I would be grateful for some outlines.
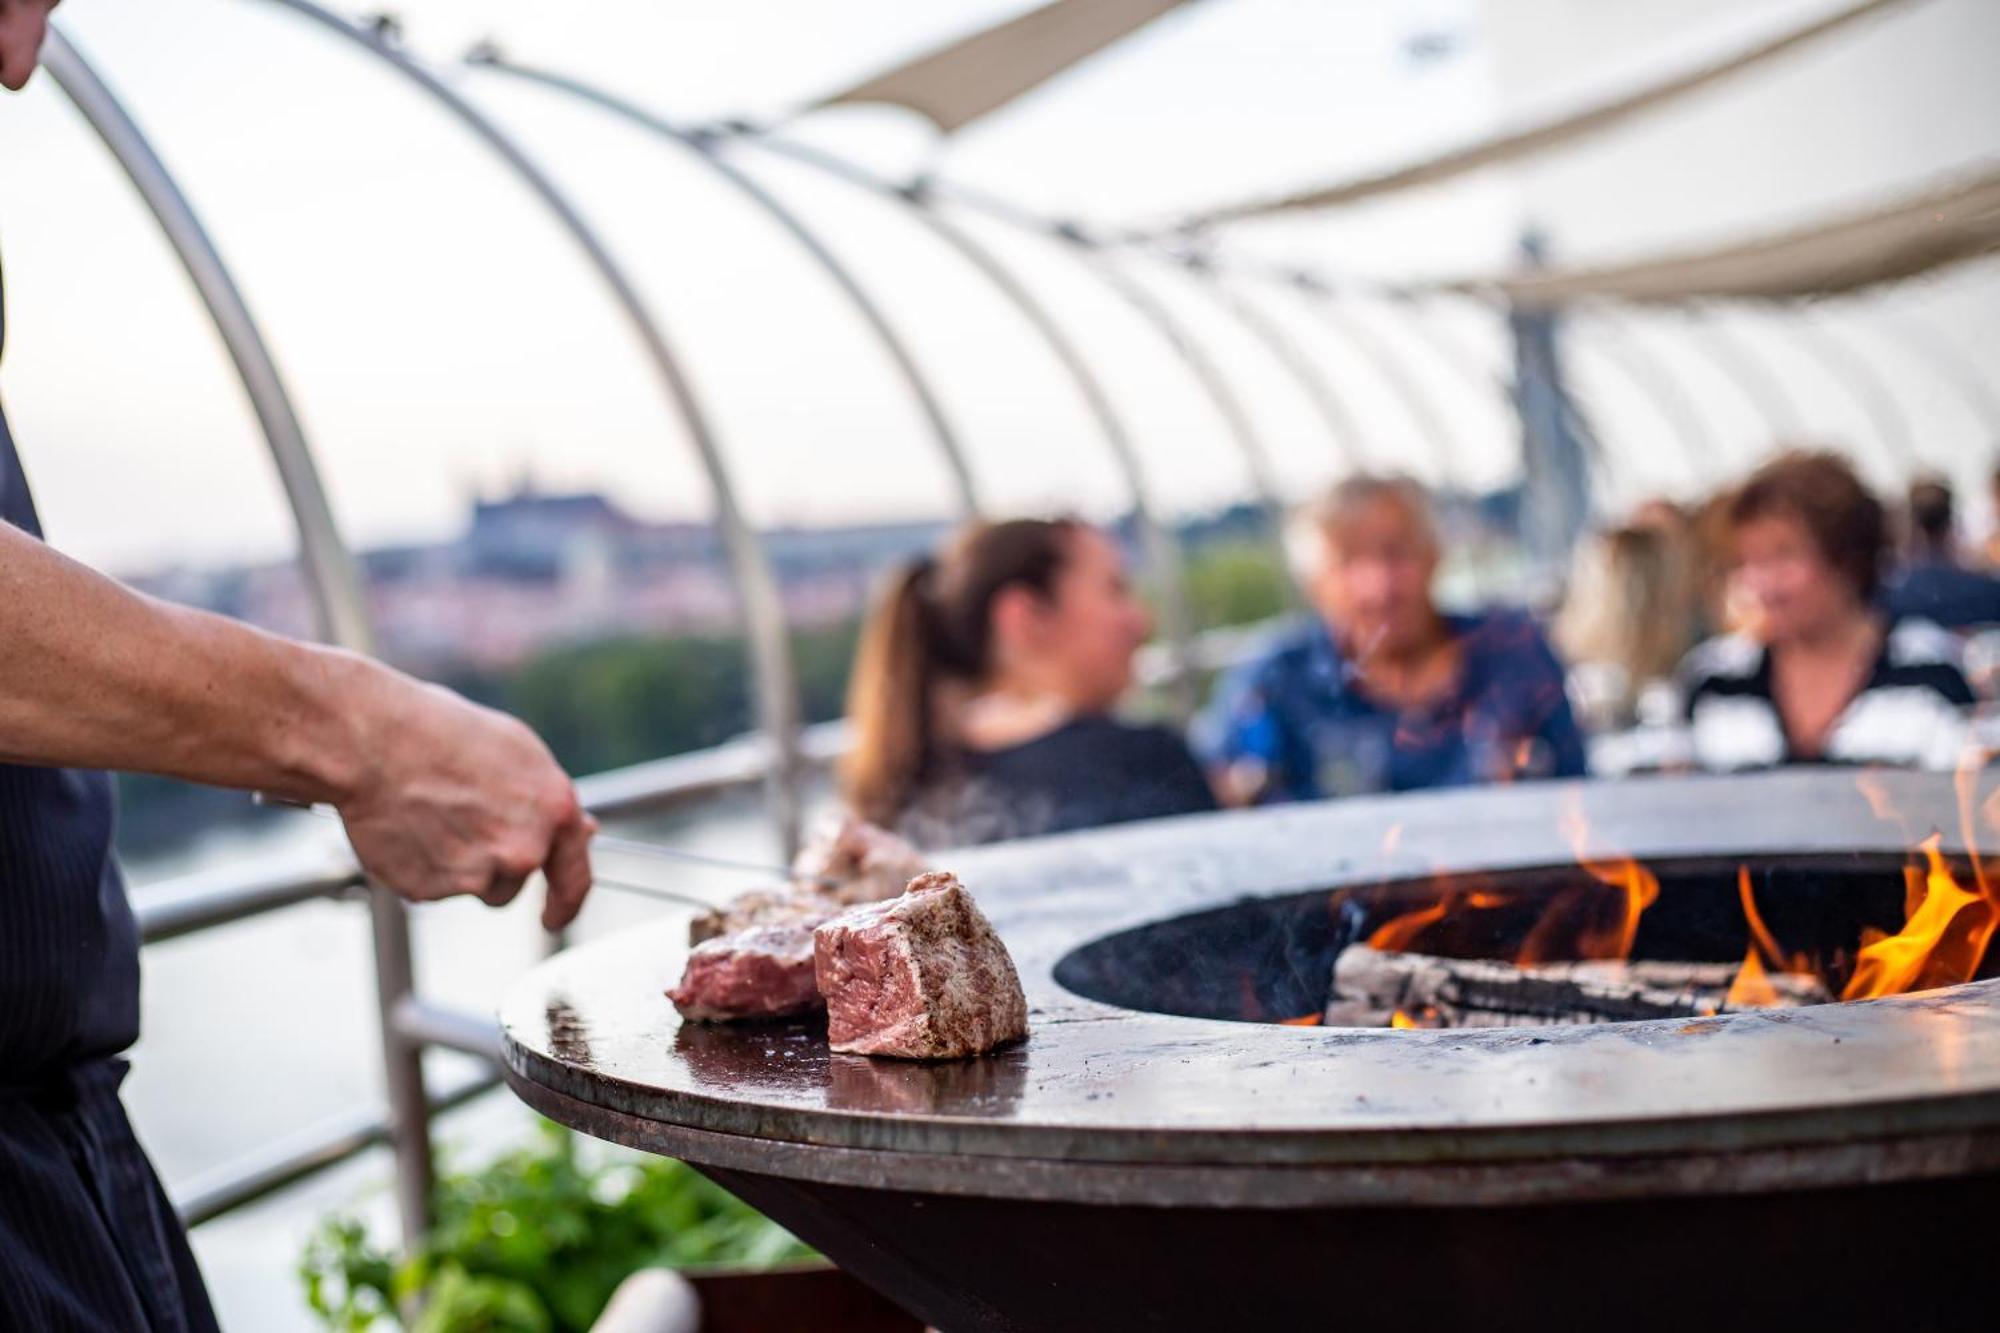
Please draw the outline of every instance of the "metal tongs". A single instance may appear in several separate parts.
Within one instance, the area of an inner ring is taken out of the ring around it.
[[[787,867],[690,851],[643,840],[599,833],[592,838],[592,850],[667,862],[732,870],[787,884],[805,880],[829,887],[838,883],[830,876],[797,876]],[[627,879],[594,875],[594,885],[687,906],[711,910],[723,904],[706,896]],[[338,820],[337,812],[326,806],[296,801],[257,791],[252,798],[258,805],[296,810],[329,820]]]

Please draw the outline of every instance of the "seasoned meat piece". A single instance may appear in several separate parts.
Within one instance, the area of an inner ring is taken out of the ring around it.
[[[803,887],[819,887],[846,905],[883,901],[900,895],[911,880],[927,871],[923,858],[909,843],[882,828],[852,817],[823,831],[796,858],[792,871]]]
[[[689,927],[690,944],[694,945],[756,927],[803,923],[809,928],[840,910],[842,904],[828,894],[796,888],[754,890],[740,895],[726,904],[694,918]]]
[[[795,922],[781,925],[759,927],[704,942],[692,950],[679,984],[666,993],[686,1019],[705,1022],[775,1019],[819,1009],[822,1002],[816,985],[813,922]]]
[[[1026,1035],[1026,1003],[1016,970],[1005,947],[964,886],[950,873],[934,872],[919,876],[899,899],[852,909],[821,925],[814,933],[817,981],[829,1009],[829,1042],[834,1051],[915,1059],[949,1059],[981,1054]]]

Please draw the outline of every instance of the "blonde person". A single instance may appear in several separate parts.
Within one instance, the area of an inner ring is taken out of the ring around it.
[[[1573,693],[1586,722],[1596,731],[1628,727],[1636,721],[1638,701],[1649,689],[1672,681],[1679,663],[1697,639],[1697,599],[1689,554],[1672,530],[1656,524],[1634,525],[1603,531],[1580,546],[1568,591],[1553,626],[1553,638],[1570,668]]]

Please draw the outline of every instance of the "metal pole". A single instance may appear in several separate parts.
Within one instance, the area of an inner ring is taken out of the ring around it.
[[[1183,718],[1193,714],[1193,632],[1179,544],[1156,513],[1145,471],[1129,431],[1102,384],[1079,349],[1048,310],[995,254],[937,209],[936,202],[922,185],[899,186],[835,155],[735,125],[734,142],[752,145],[801,163],[897,203],[980,274],[1013,306],[1052,352],[1081,395],[1126,485],[1146,565],[1159,596],[1161,629],[1173,665],[1169,690],[1175,713]]]
[[[319,24],[391,66],[437,100],[506,163],[555,216],[586,257],[645,349],[671,402],[685,422],[713,494],[717,523],[743,606],[754,679],[754,695],[760,725],[773,751],[768,803],[788,856],[798,841],[800,809],[797,785],[801,770],[798,741],[802,709],[782,603],[768,560],[738,503],[735,486],[718,439],[684,369],[648,307],[602,241],[546,173],[490,119],[424,67],[388,43],[386,36],[354,25],[308,0],[269,0]]]
[[[1220,414],[1230,435],[1242,455],[1265,518],[1266,534],[1283,570],[1291,580],[1291,562],[1287,559],[1283,534],[1284,507],[1266,443],[1223,372],[1180,320],[1149,290],[1079,236],[1073,240],[1087,268],[1143,318],[1169,343]]]
[[[1477,392],[1489,392],[1497,397],[1503,417],[1518,423],[1518,401],[1511,379],[1499,369],[1480,365],[1480,359],[1473,351],[1438,328],[1412,302],[1404,327],[1441,363],[1447,366]],[[1565,426],[1585,444],[1593,487],[1605,489],[1606,467],[1602,443],[1566,394],[1560,406]],[[1497,312],[1488,306],[1486,313],[1496,316]]]
[[[1455,460],[1449,432],[1423,391],[1409,375],[1405,366],[1374,333],[1340,306],[1336,296],[1316,284],[1300,281],[1293,286],[1310,298],[1307,303],[1323,325],[1344,338],[1375,368],[1394,395],[1402,402],[1434,457],[1441,485],[1451,481]]]
[[[43,51],[43,66],[114,155],[158,223],[194,285],[234,365],[258,419],[297,526],[303,564],[326,640],[355,651],[372,652],[373,640],[359,569],[340,535],[304,433],[274,361],[240,291],[198,217],[138,126],[80,53],[53,28]],[[407,910],[399,899],[378,885],[371,885],[369,899],[391,1142],[396,1163],[399,1216],[406,1246],[413,1246],[429,1227],[433,1164],[420,1048],[399,1034],[392,1017],[415,990]]]
[[[1271,354],[1303,392],[1324,424],[1347,471],[1365,470],[1364,435],[1350,410],[1335,392],[1327,379],[1278,324],[1263,310],[1226,285],[1210,266],[1190,263],[1189,270],[1204,278],[1203,286],[1220,305]]]
[[[487,46],[466,57],[468,62],[582,99],[643,129],[678,143],[788,232],[843,293],[891,361],[920,408],[938,450],[947,465],[963,513],[976,517],[981,511],[976,483],[964,450],[938,395],[905,341],[853,271],[797,213],[751,177],[716,153],[714,135],[686,131],[643,107],[572,76],[542,70],[510,61]]]
[[[298,528],[301,556],[323,639],[358,651],[371,651],[372,637],[358,568],[342,541],[295,410],[259,330],[232,277],[188,201],[143,134],[85,58],[52,25],[41,64],[111,152],[169,241],[221,338],[255,414]]]

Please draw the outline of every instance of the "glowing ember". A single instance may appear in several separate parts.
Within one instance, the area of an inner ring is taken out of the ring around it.
[[[1320,1013],[1316,1012],[1300,1016],[1278,1020],[1283,1025],[1301,1027],[1320,1026],[1324,1016]]]

